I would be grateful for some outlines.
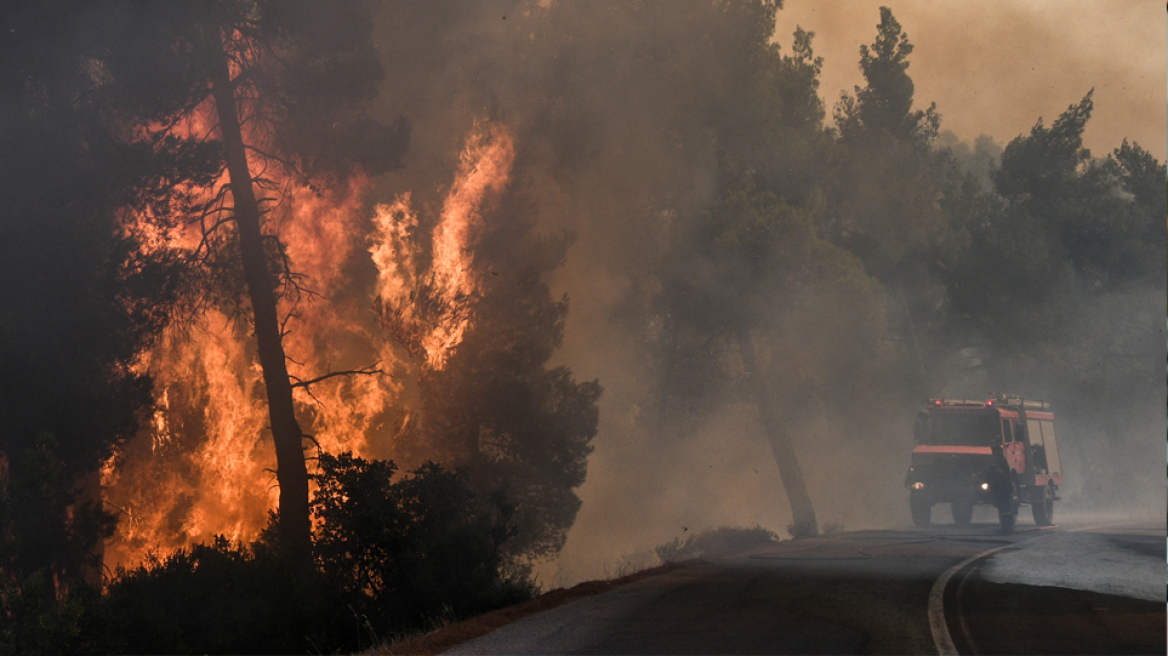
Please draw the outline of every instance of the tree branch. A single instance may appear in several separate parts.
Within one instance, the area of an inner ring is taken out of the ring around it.
[[[253,146],[247,145],[246,148],[262,156],[263,158],[273,160],[283,165],[288,172],[298,176],[300,175],[300,171],[296,164],[286,159],[266,151],[260,149]]]
[[[336,371],[330,372],[312,379],[304,380],[291,374],[289,378],[293,380],[292,388],[303,388],[307,390],[312,385],[334,377],[364,375],[383,375],[392,378],[395,376],[377,368],[379,361],[361,369]]]

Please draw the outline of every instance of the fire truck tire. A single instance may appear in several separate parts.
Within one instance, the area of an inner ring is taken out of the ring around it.
[[[951,504],[951,511],[955,523],[960,526],[966,526],[970,524],[972,519],[974,504],[970,501],[953,501]]]
[[[1049,526],[1053,524],[1054,504],[1055,496],[1053,485],[1048,483],[1043,490],[1041,499],[1032,503],[1032,511],[1035,523],[1039,526]]]
[[[910,494],[910,506],[913,522],[915,526],[922,527],[928,526],[930,522],[931,508],[932,504],[931,501],[921,495],[915,494]]]
[[[1000,514],[1000,527],[1003,532],[1012,532],[1014,529],[1016,521],[1016,514]]]
[[[1012,478],[1010,496],[1006,508],[998,507],[1001,530],[1005,532],[1013,532],[1015,525],[1019,507],[1019,498],[1017,481]]]

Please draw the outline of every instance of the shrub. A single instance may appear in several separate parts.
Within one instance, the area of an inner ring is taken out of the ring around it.
[[[111,627],[111,620],[106,609],[100,602],[100,591],[83,583],[59,592],[51,577],[42,570],[23,578],[9,580],[0,590],[0,656],[43,654],[112,653],[121,652],[124,647]]]
[[[130,571],[120,570],[111,584],[106,602],[124,643],[125,653],[297,653],[360,648],[360,628],[329,581],[318,572],[296,572],[287,568],[272,548],[262,540],[248,547],[217,537],[211,545],[197,545],[188,550],[181,550],[161,560],[156,559]]]
[[[484,499],[470,492],[462,474],[429,464],[394,482],[395,465],[388,461],[366,461],[347,453],[338,456],[322,455],[314,498],[316,567],[308,572],[289,568],[279,555],[276,531],[270,527],[253,545],[236,544],[222,537],[118,573],[97,610],[106,618],[104,643],[57,640],[63,647],[39,651],[121,651],[127,653],[324,653],[359,650],[377,644],[384,637],[422,629],[441,619],[452,620],[529,599],[533,588],[524,580],[508,580],[500,574],[500,546],[508,537],[509,506],[500,497]],[[33,615],[57,622],[22,640],[46,640],[54,634],[85,636],[89,605],[63,613]]]
[[[759,545],[779,541],[778,536],[773,532],[760,526],[749,528],[723,526],[715,529],[709,529],[696,533],[683,541],[679,538],[657,546],[655,550],[662,562],[670,562],[703,556],[714,557],[748,549]]]
[[[367,461],[347,453],[336,456],[322,455],[313,506],[318,525],[315,546],[318,566],[364,616],[386,636],[419,627],[439,617],[461,617],[530,599],[532,588],[526,581],[505,579],[501,574],[500,545],[510,536],[506,527],[510,509],[501,497],[485,499],[470,492],[463,475],[429,463],[396,482],[391,481],[396,469],[391,461]]]

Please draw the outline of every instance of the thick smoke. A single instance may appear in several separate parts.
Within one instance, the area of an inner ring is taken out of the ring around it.
[[[383,7],[375,33],[388,75],[379,105],[386,116],[406,115],[414,126],[404,169],[378,183],[385,196],[412,190],[419,202],[436,204],[461,136],[484,116],[504,122],[515,131],[517,179],[538,208],[539,230],[577,235],[564,265],[553,274],[554,289],[570,295],[571,307],[563,346],[555,356],[581,380],[599,379],[605,390],[581,510],[556,567],[542,572],[550,582],[565,583],[609,573],[621,559],[688,532],[725,524],[759,524],[782,533],[791,515],[754,406],[746,398],[727,400],[683,431],[662,430],[653,396],[664,373],[645,348],[657,327],[648,308],[660,282],[654,275],[680,226],[692,225],[720,198],[718,148],[749,149],[752,128],[734,72],[748,68],[749,28],[697,1],[637,4],[452,0]],[[994,48],[970,36],[952,48],[954,34],[967,34],[968,20],[955,8],[907,7],[899,17],[918,48],[912,59],[919,107],[937,98],[944,126],[967,138],[986,132],[1004,143],[1096,85],[1101,109],[1088,137],[1110,149],[1131,134],[1163,155],[1162,96],[1150,108],[1134,87],[1148,74],[1163,82],[1163,67],[1112,70],[1103,58],[1081,52],[1075,39],[1086,34],[1103,49],[1121,45],[1102,41],[1100,25],[1056,29],[1041,6],[1013,4],[969,9]],[[1033,396],[1076,398],[1083,390],[1059,389],[1055,382],[1027,379],[1024,360],[1012,371],[985,371],[977,346],[927,356],[937,389],[923,390],[907,382],[920,360],[905,343],[880,345],[902,368],[869,389],[855,389],[850,411],[805,411],[792,415],[790,427],[821,522],[855,528],[907,523],[907,504],[900,485],[911,442],[911,423],[924,392],[977,398],[1008,384]],[[1125,412],[1086,416],[1068,409],[1061,413],[1068,471],[1067,504],[1156,500],[1162,510],[1163,376],[1150,375],[1146,359],[1135,365],[1138,380],[1102,392],[1110,399],[1123,396]],[[858,44],[872,42],[877,5],[790,4],[779,16],[773,39],[790,55],[796,21],[820,34],[812,43],[827,60],[821,94],[829,114],[839,89],[863,82],[856,71]],[[830,363],[832,354],[853,349],[849,332],[829,330],[832,322],[857,325],[852,304],[824,297],[810,315],[796,308],[777,309],[778,321],[808,322],[788,351],[810,351],[806,366],[821,367],[828,383],[845,382]],[[1082,308],[1067,340],[1090,340],[1092,312],[1144,309],[1162,321],[1147,337],[1162,347],[1163,293],[1152,290],[1099,299],[1100,308]],[[887,322],[902,326],[901,309],[930,299],[883,298]],[[941,142],[971,153],[1001,153],[991,139],[969,147],[951,136]],[[972,168],[987,183],[987,161]],[[1119,434],[1112,449],[1099,437]],[[1128,480],[1110,491],[1104,481]]]
[[[340,379],[297,394],[321,448],[395,459],[407,469],[431,458],[475,468],[482,487],[518,485],[527,491],[528,556],[561,555],[538,570],[547,583],[601,576],[657,544],[714,526],[758,524],[781,534],[793,521],[741,349],[744,334],[757,343],[759,364],[774,383],[776,414],[795,445],[822,528],[902,525],[908,518],[902,481],[914,416],[926,394],[977,398],[1001,390],[1058,401],[1068,472],[1064,503],[1087,509],[1164,506],[1163,475],[1149,449],[1163,428],[1163,282],[1114,285],[1103,274],[1075,305],[1042,302],[1030,325],[1050,324],[1052,339],[1026,344],[966,316],[944,281],[948,265],[980,270],[967,260],[969,229],[942,227],[941,213],[976,216],[981,198],[958,194],[960,173],[927,146],[932,114],[916,114],[896,147],[864,140],[862,123],[879,116],[842,104],[840,132],[827,132],[842,63],[855,70],[860,43],[871,43],[879,12],[817,4],[771,14],[768,2],[691,0],[639,3],[444,0],[430,3],[378,5],[374,36],[386,75],[372,110],[388,125],[406,117],[412,139],[401,170],[319,195],[297,185],[279,229],[291,261],[322,296],[299,306],[286,343],[301,381],[331,370],[380,366],[379,375]],[[157,372],[155,421],[122,454],[129,463],[106,478],[157,483],[124,485],[106,498],[144,512],[123,523],[119,552],[174,547],[218,532],[245,539],[263,524],[271,489],[239,487],[268,468],[256,375],[242,326],[234,331],[176,335],[145,364]],[[941,108],[943,128],[983,136],[971,145],[949,131],[932,142],[988,189],[1006,142],[1096,84],[1103,118],[1117,78],[1094,66],[1073,74],[1076,53],[1052,81],[1050,98],[992,78],[963,85],[1026,118]],[[954,28],[935,11],[915,8],[900,17],[917,50],[911,54],[916,107],[924,108],[970,70],[967,56],[939,45]],[[1061,47],[1053,26],[1023,22],[1010,29],[1010,45],[979,60],[1003,71],[1035,54]],[[504,452],[512,428],[534,444],[541,429],[562,449],[558,484]],[[1009,6],[976,14],[991,31],[1033,9]],[[578,502],[573,496],[596,422],[589,400],[600,390],[602,384],[599,427]],[[504,379],[549,411],[546,418],[506,399]],[[914,90],[895,75],[884,83],[907,109]],[[420,376],[424,360],[437,373],[449,355],[462,363],[458,374]],[[481,139],[502,147],[503,158],[473,158]],[[943,188],[963,209],[942,208],[931,195]],[[814,38],[796,28],[801,16],[825,34]],[[488,298],[479,317],[467,313],[467,299]],[[551,351],[570,377],[543,369]],[[743,331],[724,315],[751,317]],[[530,320],[522,339],[505,334]]]

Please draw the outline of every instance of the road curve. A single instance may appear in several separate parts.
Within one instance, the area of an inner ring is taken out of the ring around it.
[[[998,535],[993,524],[976,524],[962,529],[944,526],[856,532],[766,545],[753,551],[701,562],[531,616],[445,652],[452,654],[706,654],[1165,653],[1165,533],[1162,525],[1091,529],[1086,523],[1043,530],[1025,524],[1013,535]],[[950,651],[938,642],[929,604],[939,605],[940,619],[951,635]],[[1158,572],[1149,584],[1146,572]]]
[[[1165,595],[1166,578],[1165,531],[1161,524],[1127,524],[1099,526],[1089,525],[1048,532],[1022,544],[973,561],[957,571],[945,592],[945,619],[957,653],[970,654],[1020,653],[1025,654],[1161,654],[1166,652]]]

